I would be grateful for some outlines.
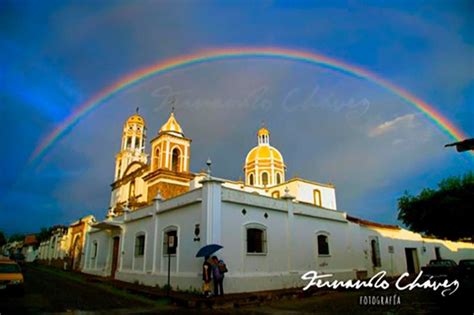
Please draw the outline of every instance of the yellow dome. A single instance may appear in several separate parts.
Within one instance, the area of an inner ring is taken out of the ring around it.
[[[172,112],[167,122],[160,128],[159,133],[174,133],[180,136],[183,136],[183,131],[181,127],[177,121],[174,116],[174,113]]]
[[[248,154],[246,160],[246,165],[247,165],[258,160],[264,160],[264,159],[276,161],[280,162],[283,164],[284,162],[281,153],[275,148],[271,146],[267,145],[265,146],[258,146],[253,148]]]
[[[262,127],[262,128],[258,130],[258,136],[262,136],[263,135],[269,136],[270,132],[269,134],[269,130],[264,127]]]
[[[286,167],[281,153],[275,148],[270,145],[269,137],[270,133],[268,129],[263,127],[257,131],[258,145],[250,150],[246,157],[244,169],[245,175],[245,183],[248,185],[258,187],[269,187],[280,184],[285,181],[285,175]]]
[[[134,114],[127,119],[126,124],[138,124],[145,125],[145,123],[144,118],[137,114]]]

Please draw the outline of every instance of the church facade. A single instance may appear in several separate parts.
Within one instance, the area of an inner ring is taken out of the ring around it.
[[[219,244],[224,247],[215,254],[225,261],[229,269],[224,282],[226,292],[243,292],[298,287],[305,285],[300,276],[310,270],[333,274],[335,279],[363,279],[383,270],[394,276],[405,272],[416,273],[432,259],[442,257],[457,260],[474,257],[474,244],[426,238],[397,226],[380,224],[353,217],[337,208],[335,188],[332,184],[315,182],[299,178],[286,179],[286,167],[282,154],[270,144],[270,131],[263,127],[257,132],[257,146],[250,150],[245,159],[244,181],[225,180],[212,175],[209,167],[208,172],[190,172],[191,140],[185,136],[173,112],[151,141],[151,156],[145,154],[146,132],[145,120],[137,112],[124,123],[121,147],[116,157],[116,168],[107,219],[92,224],[87,239],[83,272],[151,286],[167,284],[168,265],[171,271],[171,287],[180,290],[199,290],[202,285],[201,267],[204,259],[194,257],[201,247],[208,244]]]

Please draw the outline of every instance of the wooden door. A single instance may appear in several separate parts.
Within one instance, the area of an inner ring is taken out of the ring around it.
[[[115,279],[116,269],[117,271],[119,252],[119,248],[120,238],[118,237],[114,237],[113,240],[113,251],[111,271],[111,277]]]

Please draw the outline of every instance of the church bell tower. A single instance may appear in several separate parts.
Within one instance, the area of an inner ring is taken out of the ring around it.
[[[120,152],[116,156],[115,181],[119,180],[123,176],[125,171],[130,164],[134,162],[139,162],[145,164],[147,163],[147,156],[145,153],[146,127],[144,119],[138,113],[138,107],[136,113],[128,118],[123,127],[122,139]]]
[[[160,129],[156,138],[151,141],[151,154],[150,173],[144,177],[148,187],[148,199],[151,200],[159,192],[162,197],[166,199],[174,197],[189,190],[189,181],[194,177],[190,172],[189,168],[190,164],[190,149],[191,139],[186,138],[181,127],[177,121],[173,110],[165,124]]]

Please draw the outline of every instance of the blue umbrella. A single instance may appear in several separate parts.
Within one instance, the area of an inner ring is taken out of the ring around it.
[[[215,244],[208,244],[201,248],[196,255],[196,257],[208,257],[212,255],[214,253],[222,248],[223,248],[223,246]]]

